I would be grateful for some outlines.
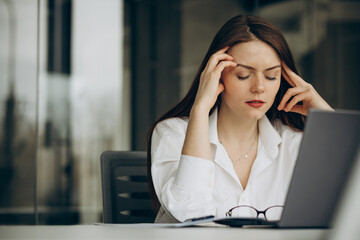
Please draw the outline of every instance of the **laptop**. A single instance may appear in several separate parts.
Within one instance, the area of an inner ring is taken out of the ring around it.
[[[349,175],[355,161],[357,149],[360,142],[360,111],[337,110],[336,112],[316,110],[311,110],[308,116],[297,160],[280,220],[275,222],[270,222],[262,219],[254,218],[213,218],[212,222],[237,227],[253,225],[283,228],[326,228],[331,227],[331,223],[337,206],[346,184]]]
[[[327,233],[327,237],[323,239],[334,240],[342,239],[351,240],[359,240],[360,216],[359,214],[360,210],[360,204],[359,206],[360,198],[360,190],[359,186],[360,178],[360,148],[359,146],[356,161],[351,171],[350,179],[349,179],[336,214],[335,215],[333,225],[333,230]]]

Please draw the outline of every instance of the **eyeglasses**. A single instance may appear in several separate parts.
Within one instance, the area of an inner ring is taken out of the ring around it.
[[[251,206],[245,205],[242,205],[231,208],[227,213],[226,211],[226,216],[229,217],[235,216],[238,217],[254,217],[259,218],[259,214],[263,214],[265,220],[271,221],[275,221],[280,219],[284,206],[278,205],[271,206],[264,210],[265,211],[260,211],[255,208]]]

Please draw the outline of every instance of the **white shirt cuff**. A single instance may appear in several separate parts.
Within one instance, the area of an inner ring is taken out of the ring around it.
[[[181,155],[177,175],[174,184],[180,188],[196,192],[208,192],[213,186],[214,176],[214,172],[215,166],[213,161],[186,155]]]

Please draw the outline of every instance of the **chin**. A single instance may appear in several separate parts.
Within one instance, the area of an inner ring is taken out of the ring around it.
[[[264,106],[263,107],[255,109],[251,109],[247,114],[250,119],[255,120],[259,120],[264,117],[264,114],[265,116],[267,112],[270,108],[271,107]]]
[[[263,111],[259,109],[256,109],[248,111],[244,114],[240,114],[244,117],[250,120],[255,121],[259,120],[264,116],[266,112]]]
[[[249,119],[254,120],[259,120],[266,114],[262,112],[261,113],[259,112],[257,113],[251,114],[249,117]]]

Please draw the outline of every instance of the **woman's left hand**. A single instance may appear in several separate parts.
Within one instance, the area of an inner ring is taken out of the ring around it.
[[[295,112],[307,116],[310,109],[311,108],[326,110],[334,110],[330,106],[317,92],[312,85],[306,82],[299,76],[295,73],[282,61],[282,74],[287,81],[293,88],[289,88],[283,97],[278,107],[278,110],[283,110],[287,112]],[[288,102],[291,97],[293,97],[291,101]],[[297,104],[302,101],[301,105]]]

